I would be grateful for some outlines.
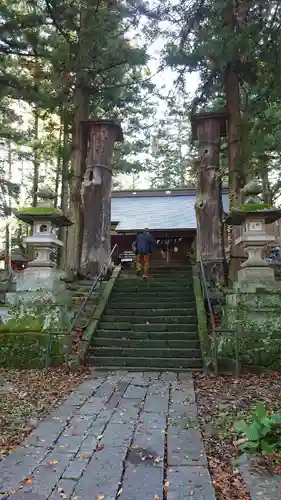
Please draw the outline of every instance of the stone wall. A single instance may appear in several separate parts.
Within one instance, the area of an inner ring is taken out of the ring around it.
[[[232,290],[228,291],[226,298],[226,303],[223,320],[223,326],[232,330],[221,334],[218,345],[218,350],[219,358],[224,359],[235,359],[236,349],[236,345],[238,346],[239,360],[242,366],[257,366],[275,369],[281,369],[281,289],[278,283],[270,285],[263,284],[237,283]]]
[[[0,366],[6,367],[31,368],[41,368],[48,365],[56,365],[62,363],[66,354],[68,345],[68,339],[66,334],[69,330],[72,314],[70,308],[71,295],[66,292],[55,297],[50,293],[39,293],[35,296],[28,297],[28,292],[24,295],[14,294],[10,296],[10,302],[9,307],[2,308],[2,315],[0,310],[2,324],[0,324]]]

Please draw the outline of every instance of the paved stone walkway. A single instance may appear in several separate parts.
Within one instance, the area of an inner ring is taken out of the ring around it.
[[[0,498],[12,500],[58,500],[62,499],[83,500],[181,500],[215,500],[215,495],[211,483],[200,433],[196,425],[196,407],[192,375],[187,373],[177,375],[173,373],[137,373],[116,372],[107,374],[99,373],[83,383],[59,406],[46,417],[19,448],[0,463]]]

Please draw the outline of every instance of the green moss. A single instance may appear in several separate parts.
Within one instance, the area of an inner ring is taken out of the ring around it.
[[[258,203],[254,204],[250,203],[248,204],[243,204],[238,207],[240,211],[247,212],[257,212],[267,210],[269,210],[273,208],[272,205],[268,204]]]
[[[14,318],[10,319],[9,321],[4,324],[0,324],[0,332],[23,332],[28,331],[37,332],[41,332],[43,325],[43,317],[39,315],[35,317],[30,315],[23,318],[19,320]]]
[[[236,337],[239,348],[239,363],[243,366],[248,366],[253,365],[273,368],[281,370],[281,339],[280,335],[281,327],[280,307],[281,303],[281,296],[280,292],[270,293],[265,293],[264,289],[260,295],[257,291],[250,293],[234,294],[228,297],[228,303],[225,308],[225,316],[227,320],[227,326],[232,332],[223,332],[219,340],[218,353],[220,359],[229,358],[235,359],[236,349]]]
[[[15,213],[21,215],[19,214],[33,215],[37,215],[41,214],[45,215],[62,214],[61,210],[57,208],[53,207],[50,207],[38,206],[36,207],[23,207],[16,211]]]
[[[196,274],[196,269],[194,265],[193,270],[193,283],[194,291],[196,302],[196,306],[198,321],[198,329],[201,348],[203,360],[206,367],[211,357],[211,341],[207,325],[207,317],[205,309],[204,301],[202,293],[201,286],[199,278]]]
[[[33,332],[27,333],[12,332],[8,333],[0,333],[0,366],[4,367],[27,368],[43,368],[46,364],[47,357],[50,357],[50,365],[56,365],[64,361],[64,357],[66,350],[66,336],[62,335],[52,335],[52,337],[48,334]]]

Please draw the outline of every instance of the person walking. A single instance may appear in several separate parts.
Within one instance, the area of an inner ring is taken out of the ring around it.
[[[139,276],[143,269],[143,279],[148,279],[148,273],[150,261],[150,257],[152,253],[153,249],[155,245],[155,241],[153,237],[149,231],[147,227],[141,232],[136,235],[136,240],[133,244],[133,248],[135,252],[136,256],[136,271]]]

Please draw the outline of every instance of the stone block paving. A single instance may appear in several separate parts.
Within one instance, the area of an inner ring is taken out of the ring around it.
[[[54,409],[27,438],[20,447],[0,462],[0,500],[7,500],[118,500],[185,500],[189,498],[196,500],[216,500],[208,470],[207,462],[197,421],[197,414],[192,375],[188,373],[118,372],[104,373],[95,372],[90,379],[81,384],[62,404]]]

